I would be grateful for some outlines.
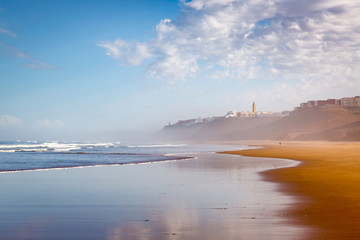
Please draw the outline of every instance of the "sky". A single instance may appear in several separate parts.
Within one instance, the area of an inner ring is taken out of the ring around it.
[[[0,4],[0,140],[110,140],[123,141],[130,136],[137,138],[146,133],[159,131],[164,125],[184,119],[225,115],[229,110],[250,111],[254,100],[259,111],[275,111],[291,110],[302,102],[310,100],[347,97],[360,95],[360,2],[352,0],[236,0],[155,0],[151,1],[139,0],[82,0],[2,0]]]

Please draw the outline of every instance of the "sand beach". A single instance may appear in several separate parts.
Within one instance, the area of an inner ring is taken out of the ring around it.
[[[254,157],[262,157],[294,159],[302,162],[299,166],[292,168],[285,168],[268,171],[262,173],[263,177],[270,182],[282,183],[280,191],[291,195],[298,196],[301,201],[288,209],[287,213],[291,218],[295,218],[297,223],[302,225],[315,227],[316,230],[311,232],[309,239],[360,239],[360,223],[359,219],[360,213],[360,142],[280,142],[257,142],[253,142],[252,144],[265,147],[261,149],[246,150],[228,153]]]

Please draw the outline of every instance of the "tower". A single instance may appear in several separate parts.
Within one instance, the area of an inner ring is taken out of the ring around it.
[[[256,106],[255,102],[253,102],[252,107],[252,112],[255,113],[256,111]]]

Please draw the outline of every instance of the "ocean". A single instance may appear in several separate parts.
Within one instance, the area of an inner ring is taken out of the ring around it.
[[[194,154],[210,152],[248,148],[244,146],[212,145],[163,144],[125,144],[118,142],[72,142],[50,141],[19,141],[0,142],[0,172],[39,170],[42,170],[93,166],[112,165],[137,164],[145,163],[166,161],[183,160],[193,158]]]

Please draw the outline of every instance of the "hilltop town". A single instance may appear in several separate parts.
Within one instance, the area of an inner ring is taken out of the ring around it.
[[[201,117],[192,119],[184,120],[180,120],[173,124],[169,123],[165,128],[178,127],[187,127],[199,124],[204,124],[211,123],[211,122],[224,119],[235,118],[245,119],[259,117],[259,118],[266,117],[281,117],[288,116],[290,112],[289,111],[277,112],[256,111],[256,106],[255,102],[253,102],[252,109],[252,111],[244,111],[238,112],[234,110],[228,112],[223,116],[210,117],[202,118]]]
[[[305,103],[301,103],[300,106],[295,108],[295,110],[324,107],[334,107],[353,108],[360,108],[360,96],[356,96],[354,97],[346,97],[339,99],[316,100],[309,101]]]
[[[178,121],[173,124],[169,124],[163,128],[160,134],[164,139],[179,140],[195,139],[200,140],[254,140],[258,139],[279,140],[342,140],[347,141],[360,140],[360,95],[353,97],[346,97],[338,99],[316,100],[312,100],[301,104],[292,111],[272,112],[256,111],[255,101],[252,106],[252,111],[242,112],[230,111],[223,116],[191,119]]]

